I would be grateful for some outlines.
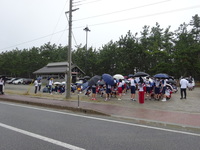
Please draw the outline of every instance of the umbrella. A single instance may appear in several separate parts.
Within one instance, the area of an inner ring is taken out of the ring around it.
[[[82,84],[82,90],[84,90],[88,88],[88,82],[84,82],[86,83]]]
[[[84,81],[80,80],[75,83],[76,84],[83,84],[83,82]]]
[[[173,87],[169,84],[166,84],[166,86],[170,88],[171,91],[173,91]]]
[[[107,74],[103,74],[102,77],[106,84],[107,83],[109,85],[114,85],[114,79],[111,75]]]
[[[102,81],[98,81],[97,84],[100,85],[104,85],[105,83],[103,80]]]
[[[118,80],[121,79],[124,79],[124,76],[120,74],[117,74],[112,77]]]
[[[42,80],[42,77],[40,76],[36,79],[38,80]]]
[[[9,79],[4,75],[3,74],[0,78],[2,78],[4,81],[7,80]]]
[[[61,85],[63,83],[57,82],[52,83],[55,85]]]
[[[134,77],[143,77],[148,76],[150,75],[144,72],[138,72],[134,74]]]
[[[170,78],[167,82],[166,80],[167,83],[176,84],[176,81],[171,79]]]
[[[133,74],[129,74],[128,77],[130,78],[135,76]]]
[[[160,73],[153,76],[156,78],[164,78],[165,79],[170,77],[168,75],[163,73]]]
[[[90,76],[85,76],[82,78],[86,79],[90,79]]]
[[[96,75],[92,77],[88,82],[88,86],[91,86],[96,84],[101,78],[101,76]]]
[[[67,83],[64,81],[60,84],[65,85]]]

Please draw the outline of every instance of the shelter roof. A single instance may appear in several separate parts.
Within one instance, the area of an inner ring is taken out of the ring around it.
[[[65,73],[68,69],[69,63],[67,62],[56,62],[52,63],[49,63],[45,66],[44,67],[37,70],[38,71],[33,72],[33,74],[48,74],[61,73]],[[85,74],[77,65],[73,64],[71,66],[72,71],[75,67],[76,68],[82,73]]]

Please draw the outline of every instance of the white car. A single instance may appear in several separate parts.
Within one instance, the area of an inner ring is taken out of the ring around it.
[[[16,84],[22,84],[23,83],[23,79],[21,78],[17,80],[15,80],[11,83]]]
[[[11,84],[15,79],[16,81],[16,78],[12,78],[12,79],[6,81],[6,83]]]

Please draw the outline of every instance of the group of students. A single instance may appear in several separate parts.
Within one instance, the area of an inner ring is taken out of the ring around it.
[[[93,85],[87,89],[85,95],[88,95],[88,97],[91,93],[91,100],[96,100],[96,94],[100,94],[100,95],[102,98],[105,93],[105,101],[109,100],[112,97],[116,97],[119,99],[117,100],[122,100],[123,95],[124,95],[129,89],[131,94],[130,98],[132,101],[136,101],[135,96],[137,90],[139,93],[139,100],[145,101],[144,100],[144,99],[148,99],[151,100],[152,98],[156,100],[158,100],[162,99],[162,101],[166,101],[171,98],[172,89],[171,89],[167,86],[166,85],[166,79],[159,79],[157,78],[153,80],[148,77],[145,78],[141,77],[133,78],[135,77],[130,77],[127,81],[126,83],[125,81],[121,79],[117,80],[114,80],[115,83],[114,86],[108,85],[109,84],[101,85],[96,85],[98,84]]]
[[[156,100],[158,100],[163,99],[160,101],[166,101],[171,98],[172,89],[170,89],[167,85],[167,79],[162,79],[156,78],[153,80],[148,77],[144,78],[140,77],[136,79],[133,77],[131,77],[130,80],[131,99],[131,100],[136,101],[135,98],[135,94],[137,89],[138,89],[139,95],[139,101],[142,103],[144,103],[144,99],[148,99],[151,100],[152,98]]]

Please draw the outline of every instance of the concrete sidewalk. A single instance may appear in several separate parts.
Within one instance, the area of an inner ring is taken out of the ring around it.
[[[107,102],[87,101],[80,101],[79,106],[78,105],[78,101],[74,100],[60,100],[41,97],[35,97],[28,95],[29,96],[21,95],[12,95],[10,94],[0,95],[0,101],[7,101],[34,105],[43,106],[62,109],[66,109],[74,111],[78,111],[86,113],[91,113],[105,115],[134,120],[134,122],[138,123],[142,123],[152,125],[170,126],[175,128],[179,128],[179,127],[183,128],[187,130],[192,130],[200,133],[200,112],[199,114],[200,109],[198,104],[200,100],[195,97],[191,96],[195,94],[190,93],[191,98],[183,101],[179,99],[177,99],[178,95],[173,97],[177,100],[172,100],[165,102],[145,101],[145,104],[140,104],[137,102],[133,102],[124,98],[125,100],[122,102],[116,102],[116,104],[111,103]],[[194,101],[198,103],[193,104],[194,106],[190,103],[194,102]]]

